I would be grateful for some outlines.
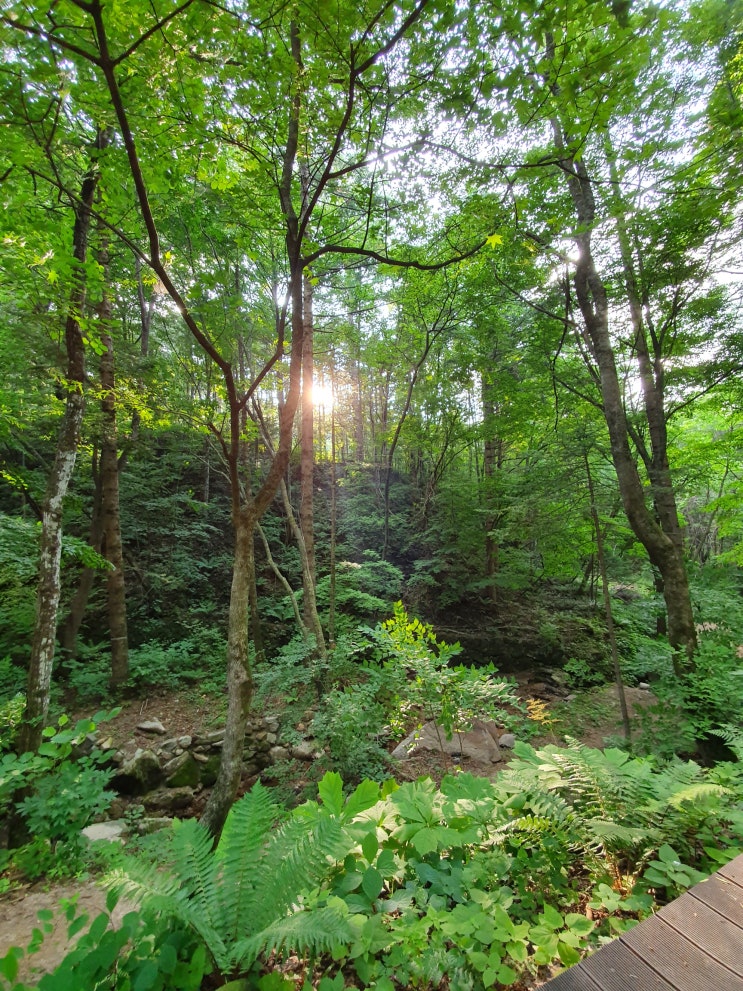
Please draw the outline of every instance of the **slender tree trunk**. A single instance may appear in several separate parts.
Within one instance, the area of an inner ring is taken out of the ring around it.
[[[300,525],[302,541],[303,581],[304,595],[303,608],[305,621],[314,631],[319,624],[314,593],[316,578],[314,536],[314,415],[313,388],[314,382],[313,299],[313,288],[309,277],[306,272],[303,277],[303,305],[304,331],[302,353],[302,384],[300,450]]]
[[[235,521],[235,545],[229,611],[227,657],[228,709],[219,772],[200,823],[216,836],[221,831],[227,813],[233,802],[239,786],[243,763],[243,746],[252,696],[253,684],[248,647],[248,627],[250,578],[254,565],[254,547],[253,534],[256,521],[251,513],[243,509]]]
[[[112,568],[107,574],[107,602],[111,649],[111,686],[115,688],[124,683],[129,673],[126,597],[119,505],[119,479],[118,440],[114,345],[111,330],[112,316],[110,298],[104,277],[103,297],[99,309],[102,330],[101,341],[104,348],[100,361],[100,377],[102,392],[102,438],[100,467],[101,485],[102,549]],[[99,259],[106,273],[108,268],[107,249],[102,249]]]
[[[486,576],[490,581],[490,597],[495,606],[498,601],[498,591],[495,579],[499,570],[499,543],[494,534],[498,519],[494,508],[496,476],[499,464],[499,441],[495,434],[496,403],[493,394],[493,386],[483,374],[482,383],[482,408],[485,431],[483,450],[483,467],[486,509],[485,519],[486,533],[485,549],[486,561]]]
[[[77,658],[77,640],[97,572],[94,568],[84,567],[80,573],[77,587],[70,601],[67,617],[58,630],[58,638],[65,658]],[[98,453],[94,452],[92,461],[93,497],[91,513],[91,522],[88,539],[88,543],[96,552],[101,553],[102,538],[101,495],[101,484]]]
[[[591,516],[595,534],[598,566],[601,577],[603,600],[613,668],[622,717],[625,738],[628,744],[631,740],[631,728],[616,639],[604,548],[603,536],[595,496],[594,485],[587,454],[585,450],[583,455],[589,494]]]
[[[57,614],[61,588],[62,509],[64,501],[74,470],[84,411],[85,354],[80,322],[86,299],[84,270],[87,254],[92,204],[99,177],[94,165],[83,179],[80,200],[75,207],[75,221],[73,231],[73,255],[75,266],[65,328],[65,343],[67,356],[66,403],[65,412],[58,438],[55,459],[47,484],[43,506],[35,623],[32,640],[26,691],[26,707],[19,737],[20,752],[36,751],[41,742],[43,726],[47,716],[55,646]],[[107,143],[107,132],[98,132],[97,149],[102,149]]]
[[[335,646],[336,581],[336,538],[337,516],[336,439],[335,404],[335,369],[332,365],[331,370],[331,486],[329,563],[330,577],[328,627],[329,645],[332,650]]]

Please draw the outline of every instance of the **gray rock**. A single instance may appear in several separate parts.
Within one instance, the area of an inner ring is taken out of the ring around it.
[[[313,739],[302,740],[290,749],[291,756],[300,760],[311,761],[316,758],[318,748],[317,741]]]
[[[185,735],[178,738],[178,746],[184,749],[188,749],[191,745],[192,741],[192,737],[189,735]]]
[[[418,730],[411,734],[396,747],[391,756],[397,759],[406,759],[421,750],[427,750],[459,755],[483,762],[497,763],[503,759],[494,734],[497,730],[495,724],[477,720],[469,731],[453,734],[451,739],[447,740],[443,730],[432,722],[427,723]]]
[[[180,787],[176,788],[165,788],[152,791],[142,797],[142,802],[145,809],[166,812],[176,812],[188,807],[193,800],[194,790],[190,787]]]
[[[174,823],[171,817],[148,817],[141,820],[137,825],[136,830],[139,835],[149,835],[153,833],[169,827]]]
[[[276,733],[270,732],[265,734],[265,738],[266,742],[272,745],[276,744],[278,738]]]
[[[193,788],[199,783],[201,772],[199,764],[187,751],[183,751],[180,756],[176,756],[163,767],[166,788],[177,788],[185,786]]]
[[[505,748],[511,749],[515,746],[516,740],[514,734],[510,733],[506,733],[501,735],[498,742],[500,747]]]
[[[279,731],[280,723],[279,719],[276,717],[266,717],[264,721],[266,729],[272,733],[276,733]]]
[[[223,728],[206,734],[195,736],[192,741],[193,745],[201,746],[206,745],[213,746],[216,744],[220,744],[224,741],[225,729]]]
[[[92,842],[99,840],[120,841],[127,828],[126,823],[122,820],[113,820],[99,823],[94,823],[86,827],[82,831],[82,835]]]
[[[167,731],[159,719],[155,718],[149,720],[145,720],[137,725],[136,729],[146,733],[150,733],[160,735],[166,735]]]
[[[646,682],[639,682],[638,685],[639,688],[645,690],[649,690],[650,688],[650,684]]]
[[[289,759],[290,753],[288,749],[282,746],[277,745],[270,748],[269,753],[269,758],[272,764]]]
[[[124,759],[112,781],[112,787],[121,793],[129,795],[140,795],[150,790],[162,781],[162,769],[159,759],[151,750],[144,750],[139,747],[129,759]]]

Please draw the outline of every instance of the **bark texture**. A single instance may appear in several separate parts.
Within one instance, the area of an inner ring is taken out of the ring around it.
[[[55,649],[57,615],[61,589],[60,572],[62,541],[62,516],[63,504],[74,470],[84,410],[85,353],[80,323],[86,300],[84,266],[87,256],[92,206],[99,175],[95,167],[91,166],[82,183],[80,199],[75,204],[75,220],[73,230],[73,254],[75,266],[65,326],[65,343],[67,358],[66,397],[65,412],[58,438],[54,463],[47,484],[43,506],[35,621],[26,690],[26,707],[19,737],[19,752],[37,751],[41,738],[48,711],[50,686]],[[97,148],[102,149],[107,143],[107,133],[99,132]]]

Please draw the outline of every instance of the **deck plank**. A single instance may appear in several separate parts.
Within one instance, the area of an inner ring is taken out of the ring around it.
[[[743,854],[708,879],[700,883],[660,911],[543,986],[547,991],[743,991]]]
[[[619,941],[628,945],[675,988],[682,988],[686,991],[710,991],[714,988],[729,991],[743,991],[743,976],[736,974],[724,966],[656,915],[621,936]]]
[[[697,885],[682,898],[690,897],[707,905],[723,917],[737,925],[743,927],[743,889],[729,879],[717,874]]]

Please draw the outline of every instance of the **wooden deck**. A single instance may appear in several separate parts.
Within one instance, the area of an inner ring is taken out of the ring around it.
[[[743,991],[743,854],[651,917],[543,986],[550,991]]]

